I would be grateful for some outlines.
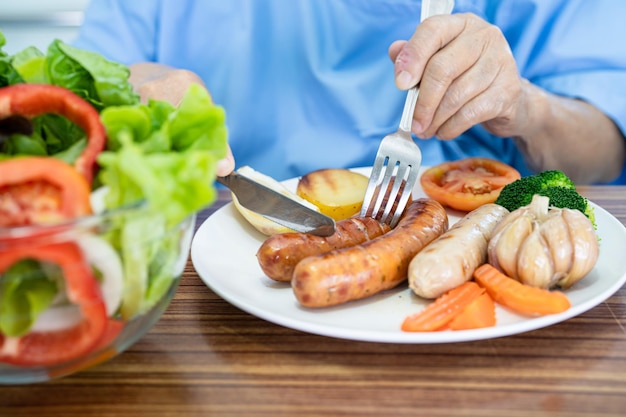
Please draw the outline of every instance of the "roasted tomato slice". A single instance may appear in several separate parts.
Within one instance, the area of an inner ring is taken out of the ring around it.
[[[90,187],[84,176],[79,173],[74,167],[60,160],[50,157],[19,157],[0,161],[0,227],[21,226],[39,224],[50,224],[92,213],[90,202]]]
[[[471,211],[482,205],[494,202],[504,186],[520,178],[520,173],[514,168],[507,164],[488,158],[472,157],[440,164],[427,169],[420,178],[421,186],[427,196],[451,208],[463,211]]]

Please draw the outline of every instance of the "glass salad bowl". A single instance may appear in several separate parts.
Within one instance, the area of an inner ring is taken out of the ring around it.
[[[0,321],[0,384],[30,383],[61,377],[109,359],[140,339],[168,307],[187,261],[197,211],[209,206],[216,197],[214,182],[218,161],[227,155],[227,132],[224,109],[214,103],[205,87],[192,82],[177,105],[155,98],[143,103],[129,80],[130,68],[55,39],[44,54],[32,46],[12,56],[2,51],[5,40],[0,30],[0,35],[0,98]]]
[[[162,217],[142,204],[48,226],[23,226],[0,229],[0,384],[22,384],[44,381],[68,375],[105,361],[122,352],[143,336],[160,317],[172,299],[187,261],[195,223],[195,213],[172,227]]]

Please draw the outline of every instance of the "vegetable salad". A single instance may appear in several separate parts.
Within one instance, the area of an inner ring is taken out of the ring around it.
[[[143,105],[128,80],[129,68],[92,52],[78,49],[59,40],[52,41],[45,53],[31,46],[11,56],[2,51],[6,39],[0,31],[0,216],[4,221],[0,226],[0,361],[20,365],[49,365],[71,359],[96,348],[119,332],[124,322],[146,313],[162,298],[180,272],[180,233],[169,233],[197,211],[211,204],[217,198],[214,184],[217,162],[227,154],[227,133],[224,109],[213,103],[208,92],[199,85],[191,86],[177,108],[167,102],[152,100]],[[93,213],[114,213],[105,233],[82,234],[71,241],[54,245],[10,238],[11,227],[47,225],[52,221],[69,221]],[[101,124],[107,138],[101,145],[94,130]],[[70,267],[73,262],[87,265],[78,276]],[[22,210],[12,210],[7,201],[20,203]],[[40,208],[44,197],[53,207]],[[10,111],[2,115],[2,103]],[[85,193],[89,202],[85,208]]]

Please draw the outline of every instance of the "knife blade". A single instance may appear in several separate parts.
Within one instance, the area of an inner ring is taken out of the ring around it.
[[[231,190],[236,196],[240,204],[244,207],[259,214],[264,217],[290,229],[319,236],[331,236],[335,231],[335,222],[332,218],[314,210],[276,191],[234,171],[225,177],[217,177],[217,181]]]

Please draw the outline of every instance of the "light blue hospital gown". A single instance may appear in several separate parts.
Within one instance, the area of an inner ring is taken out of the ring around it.
[[[381,138],[397,128],[406,93],[395,88],[392,63],[386,53],[393,40],[410,38],[419,20],[421,1],[414,0],[92,0],[75,46],[100,52],[110,59],[129,64],[140,61],[154,61],[194,71],[203,78],[215,102],[226,108],[229,138],[238,166],[247,165],[278,179],[293,177],[322,167],[354,167],[371,165]],[[615,0],[456,0],[454,13],[471,12],[499,26],[509,42],[523,77],[552,92],[589,101],[605,112],[626,132],[626,2]],[[495,137],[477,125],[453,141],[418,141],[423,153],[423,164],[430,165],[467,156],[488,156],[512,164],[524,174],[529,173],[521,155],[511,140]]]

